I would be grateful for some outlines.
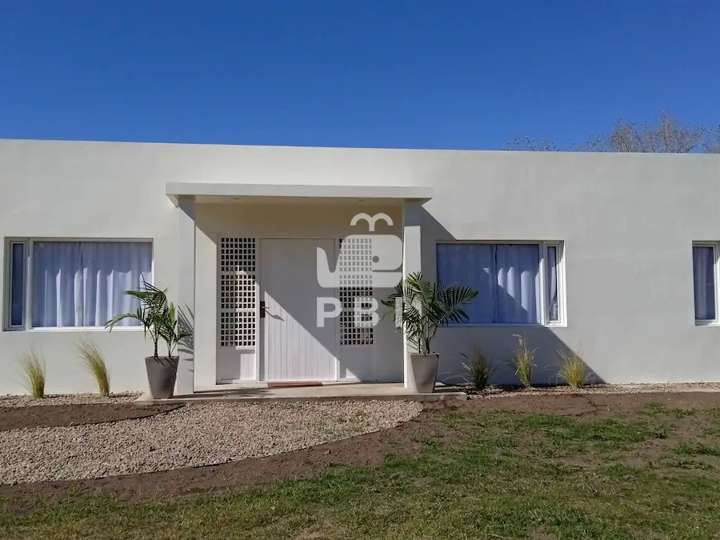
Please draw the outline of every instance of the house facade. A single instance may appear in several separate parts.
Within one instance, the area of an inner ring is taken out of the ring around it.
[[[378,305],[402,276],[419,271],[444,285],[463,284],[478,290],[478,298],[467,308],[468,322],[441,329],[432,346],[440,355],[440,381],[460,381],[467,358],[480,350],[494,366],[493,382],[515,382],[509,362],[519,334],[536,350],[536,383],[556,383],[563,355],[579,354],[597,380],[616,383],[720,381],[720,320],[717,289],[720,246],[720,156],[319,148],[6,140],[0,142],[0,218],[3,326],[0,335],[0,393],[24,393],[19,365],[24,354],[33,350],[45,360],[49,393],[92,392],[95,386],[78,357],[77,344],[90,340],[105,354],[114,391],[145,389],[144,357],[151,353],[141,328],[128,325],[108,333],[103,325],[112,315],[135,308],[124,291],[146,280],[167,289],[172,300],[182,308],[194,335],[182,349],[176,391],[180,393],[281,381],[346,382],[404,380],[409,346],[395,325],[392,309]]]

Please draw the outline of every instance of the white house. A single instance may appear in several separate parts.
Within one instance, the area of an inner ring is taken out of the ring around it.
[[[132,306],[123,290],[137,287],[142,276],[164,289],[193,318],[193,346],[181,354],[177,392],[273,381],[403,381],[404,340],[387,313],[374,328],[356,324],[348,308],[335,317],[334,297],[346,309],[353,295],[385,298],[391,289],[385,283],[346,280],[324,287],[320,275],[332,276],[338,253],[345,249],[351,277],[358,269],[401,274],[417,271],[444,284],[463,283],[479,291],[478,299],[468,308],[469,322],[441,330],[433,346],[441,354],[440,380],[456,380],[462,373],[463,354],[480,350],[496,365],[495,382],[514,382],[508,363],[518,333],[524,335],[537,353],[537,382],[556,382],[561,353],[576,351],[600,380],[617,383],[720,380],[720,313],[717,290],[720,231],[720,156],[321,148],[7,140],[0,141],[0,216],[3,330],[0,334],[0,393],[22,393],[18,361],[32,349],[46,360],[49,393],[94,391],[94,384],[77,357],[77,343],[91,339],[106,355],[114,389],[141,390],[146,386],[143,358],[151,351],[140,328],[128,326],[109,333],[102,327],[109,317]],[[397,239],[401,252],[379,258],[363,235]]]

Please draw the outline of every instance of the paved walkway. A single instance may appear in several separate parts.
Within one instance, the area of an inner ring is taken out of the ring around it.
[[[316,386],[305,386],[274,388],[238,388],[218,390],[202,391],[189,395],[174,396],[173,398],[161,400],[154,400],[147,394],[143,394],[136,400],[136,404],[209,401],[248,400],[323,400],[346,399],[356,400],[361,399],[401,399],[419,401],[437,401],[451,399],[467,399],[467,395],[463,392],[451,391],[437,391],[433,393],[420,394],[407,392],[402,383],[381,383],[371,384],[360,383],[356,384],[339,384]]]

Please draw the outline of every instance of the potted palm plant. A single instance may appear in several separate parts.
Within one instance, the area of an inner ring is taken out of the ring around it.
[[[143,327],[146,339],[149,335],[153,343],[153,355],[145,358],[146,368],[151,396],[156,399],[162,399],[172,397],[176,379],[179,357],[174,354],[177,345],[192,334],[179,323],[178,313],[174,304],[168,302],[166,290],[162,290],[144,281],[142,289],[126,291],[127,294],[137,299],[139,303],[137,310],[133,312],[118,314],[106,323],[106,327],[110,332],[120,322],[127,319],[139,321]],[[159,343],[162,339],[165,343],[167,351],[167,356],[159,356]]]
[[[394,307],[397,302],[402,302],[402,307],[396,312],[415,351],[410,355],[410,368],[408,373],[407,388],[413,392],[428,393],[434,390],[439,364],[439,355],[431,350],[431,342],[440,327],[446,326],[451,323],[458,323],[466,321],[468,317],[463,308],[477,296],[478,292],[466,286],[455,286],[443,288],[437,284],[424,279],[421,273],[415,273],[408,276],[383,303],[387,306]]]

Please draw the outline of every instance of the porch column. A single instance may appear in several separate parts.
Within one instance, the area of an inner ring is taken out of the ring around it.
[[[421,237],[422,207],[420,202],[407,200],[403,204],[403,259],[402,274],[404,280],[410,273],[420,272],[422,268],[421,261]],[[404,381],[404,386],[407,387],[408,375],[410,363],[410,355],[413,351],[412,346],[408,341],[405,331],[403,330]]]
[[[177,307],[187,314],[190,322],[194,322],[195,304],[195,206],[194,198],[190,196],[180,196],[178,200],[178,231],[177,264],[179,275],[176,299]],[[194,393],[194,353],[186,347],[178,347],[179,361],[175,392],[177,395]],[[192,328],[193,336],[189,342],[194,342],[194,328]]]

